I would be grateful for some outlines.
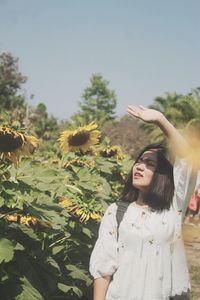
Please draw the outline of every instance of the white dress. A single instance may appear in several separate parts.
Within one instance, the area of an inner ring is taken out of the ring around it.
[[[119,228],[119,239],[117,243],[117,226],[116,215],[117,205],[114,203],[109,206],[102,219],[99,231],[99,235],[92,253],[90,261],[90,272],[94,279],[112,274],[113,278],[109,285],[106,296],[106,300],[167,300],[172,296],[181,294],[190,288],[190,283],[188,270],[183,243],[181,236],[182,215],[181,211],[187,190],[191,169],[185,160],[177,160],[174,167],[174,175],[175,191],[172,205],[170,209],[162,212],[155,212],[147,207],[145,208],[132,202],[125,213]]]

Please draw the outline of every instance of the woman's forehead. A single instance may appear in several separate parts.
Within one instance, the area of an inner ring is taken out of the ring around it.
[[[157,160],[157,149],[151,149],[146,151],[140,156],[144,159],[145,157],[145,159],[149,158],[147,159]]]

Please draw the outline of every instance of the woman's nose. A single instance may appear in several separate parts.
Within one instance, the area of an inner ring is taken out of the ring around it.
[[[141,163],[137,165],[137,169],[140,170],[144,170],[145,166],[145,164],[143,163]]]

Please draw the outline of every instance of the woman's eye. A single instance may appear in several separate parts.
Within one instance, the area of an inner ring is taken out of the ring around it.
[[[144,160],[140,159],[135,163],[139,164],[137,163],[142,163],[143,161]]]

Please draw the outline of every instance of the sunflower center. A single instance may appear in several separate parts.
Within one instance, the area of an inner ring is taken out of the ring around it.
[[[69,137],[68,142],[70,146],[80,146],[84,144],[88,141],[90,136],[89,132],[85,131],[82,131],[82,132],[75,134],[77,135],[71,136]]]
[[[0,152],[12,152],[16,150],[22,146],[23,144],[23,140],[21,136],[14,132],[10,131],[0,131]]]

